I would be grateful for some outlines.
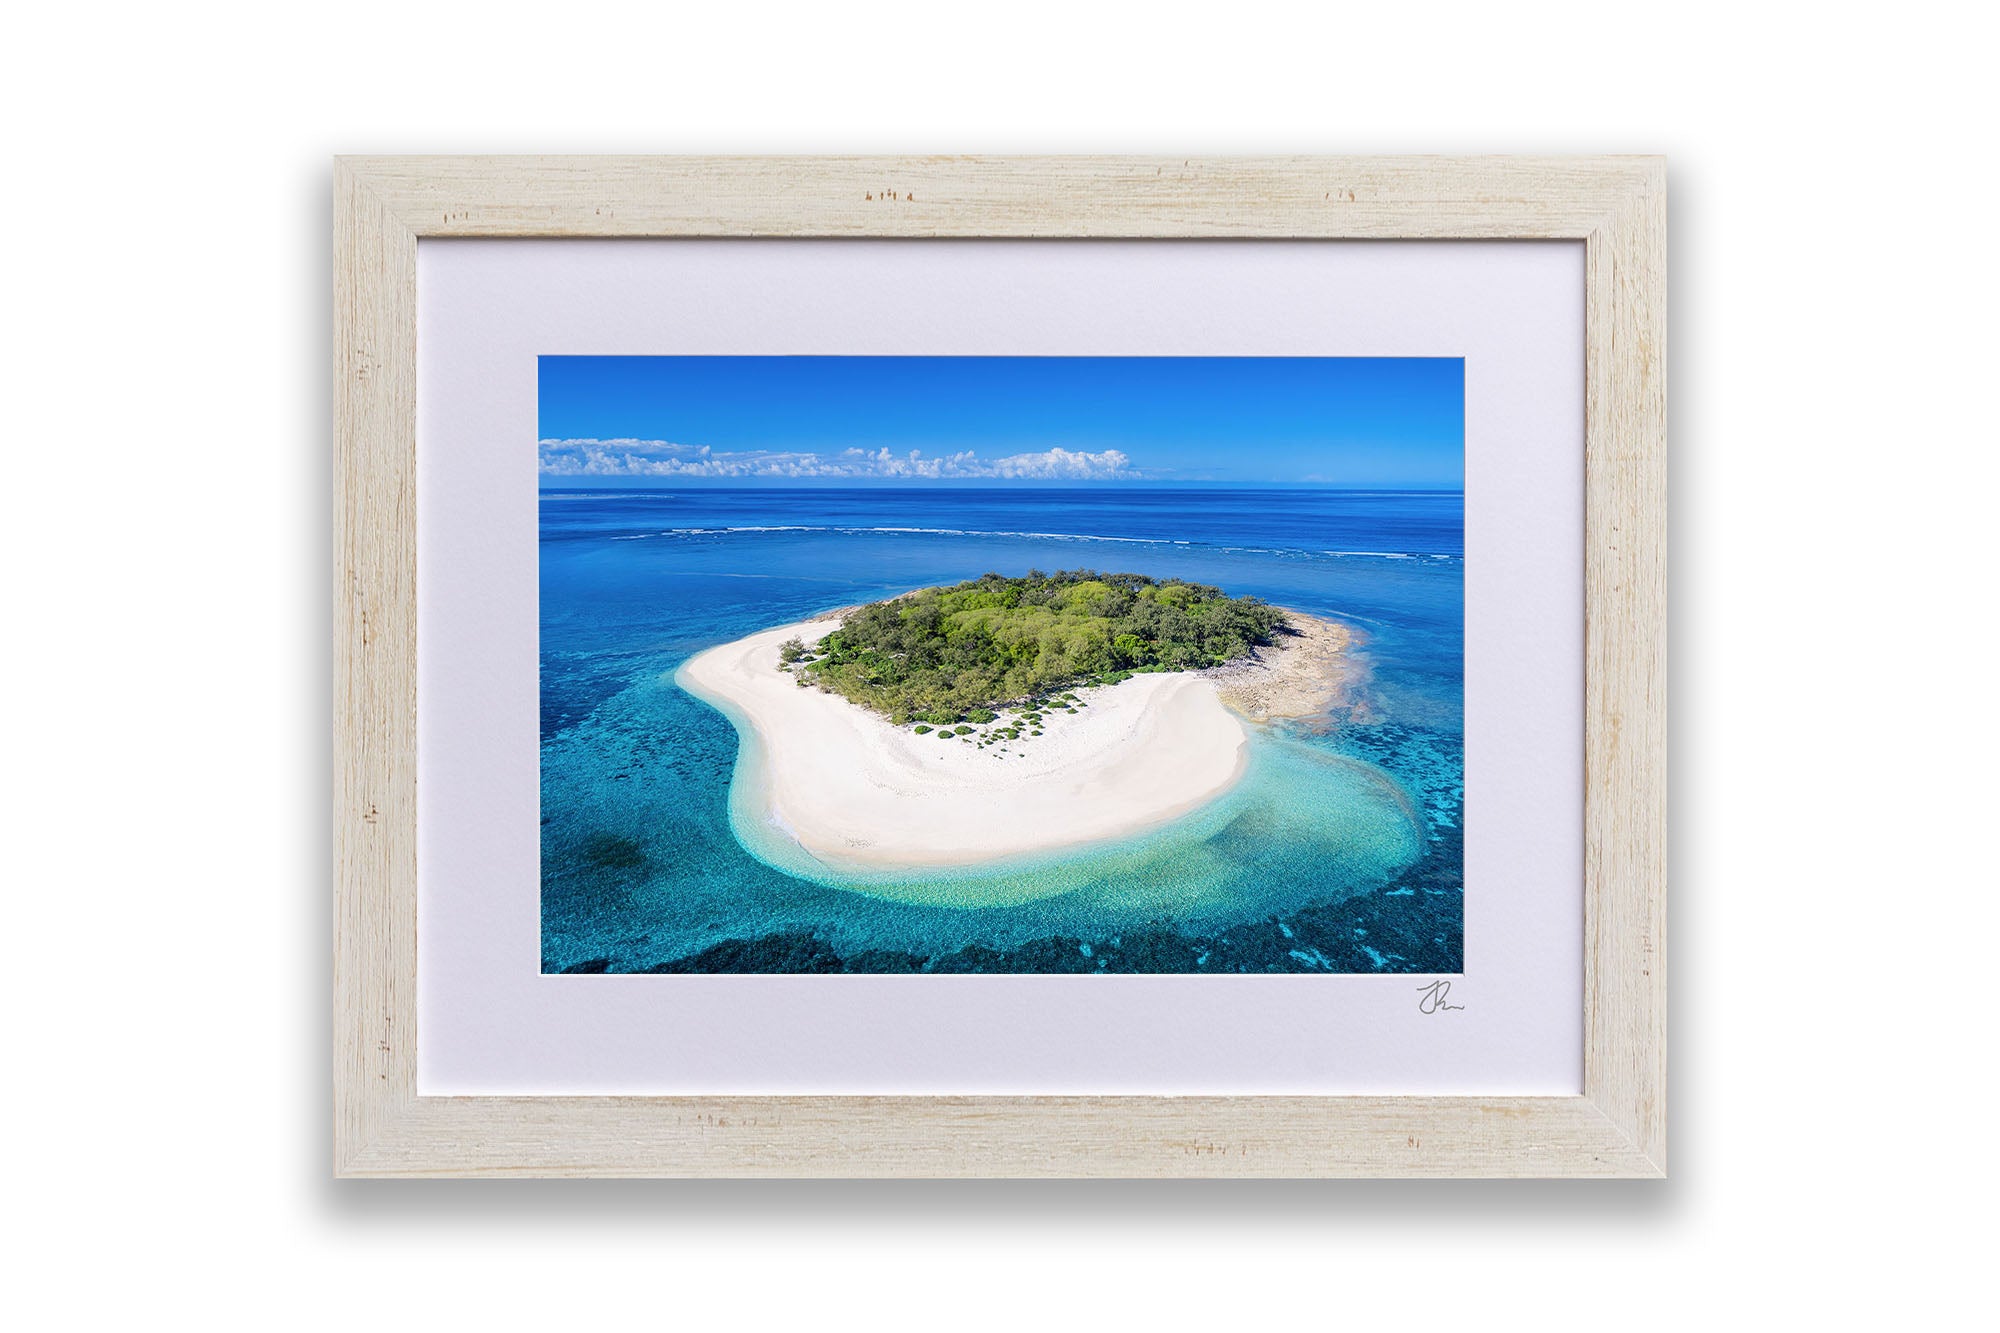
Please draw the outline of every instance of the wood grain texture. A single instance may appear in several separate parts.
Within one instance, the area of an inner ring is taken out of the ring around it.
[[[420,1098],[397,1120],[395,1131],[341,1161],[348,1175],[917,1177],[994,1176],[1078,1177],[1629,1176],[1653,1174],[1647,1158],[1585,1098],[1504,1099],[1287,1097],[902,1097]]]
[[[1665,595],[1665,164],[1654,161],[1621,202],[1616,214],[1586,239],[1585,799],[1586,1095],[1663,1172],[1665,1159]]]
[[[336,1139],[344,1148],[393,1136],[414,1094],[417,859],[416,359],[416,240],[342,162],[335,185],[335,439],[337,448],[334,774],[336,880],[334,978]]]
[[[1665,605],[1665,165],[1656,158],[461,158],[343,158],[335,164],[336,637],[335,1173],[356,1176],[1658,1176],[1665,1172]],[[926,1097],[422,1098],[416,1086],[416,241],[425,236],[1090,237],[1580,239],[1586,243],[1585,1088],[1579,1097]]]
[[[548,157],[350,158],[381,202],[417,236],[1132,237],[1583,238],[1644,174],[1643,158],[1128,158]]]

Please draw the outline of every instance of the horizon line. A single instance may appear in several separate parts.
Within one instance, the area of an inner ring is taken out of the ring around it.
[[[1361,492],[1464,494],[1464,485],[1451,486],[1356,484],[1302,481],[1153,480],[1145,481],[1071,479],[1042,481],[971,478],[960,480],[937,478],[858,481],[854,478],[830,478],[823,481],[796,480],[749,483],[688,480],[676,483],[602,484],[538,484],[537,491],[585,491],[611,493],[653,491],[921,490],[934,489],[1015,491],[1026,490],[1134,490],[1167,489],[1314,490]]]

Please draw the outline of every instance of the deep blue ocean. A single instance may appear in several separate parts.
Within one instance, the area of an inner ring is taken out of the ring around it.
[[[1463,503],[1458,493],[1116,487],[1084,488],[543,490],[540,501],[542,943],[544,971],[1458,972],[1462,967],[1463,637]],[[694,653],[758,630],[918,587],[1033,569],[1129,572],[1194,580],[1344,622],[1359,631],[1364,697],[1338,715],[1256,728],[1251,770],[1237,789],[1168,829],[1071,860],[1059,889],[1003,906],[935,906],[794,875],[751,853],[732,827],[729,795],[740,740],[728,718],[675,685],[673,672]]]

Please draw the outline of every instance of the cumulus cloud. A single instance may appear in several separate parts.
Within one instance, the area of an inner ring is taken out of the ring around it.
[[[1140,476],[1122,450],[1076,451],[1059,448],[982,460],[973,450],[925,457],[919,449],[896,455],[885,447],[872,451],[852,447],[830,457],[810,452],[770,450],[716,451],[707,446],[634,439],[547,439],[540,441],[540,472],[548,477],[777,479],[800,478],[899,479],[996,479],[1085,480],[1134,479]]]

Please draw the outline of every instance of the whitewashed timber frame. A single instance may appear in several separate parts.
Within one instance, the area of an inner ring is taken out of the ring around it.
[[[1665,1171],[1665,169],[1661,158],[1007,158],[355,157],[335,162],[335,698],[334,1167],[341,1176],[1662,1176]],[[417,1095],[417,638],[416,525],[417,241],[424,237],[838,237],[1436,239],[1574,239],[1586,244],[1584,1080],[1582,1095],[1565,1097],[1124,1096],[428,1097]]]

